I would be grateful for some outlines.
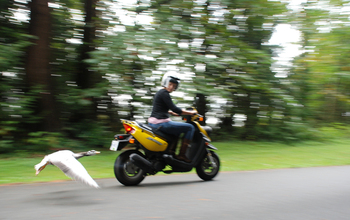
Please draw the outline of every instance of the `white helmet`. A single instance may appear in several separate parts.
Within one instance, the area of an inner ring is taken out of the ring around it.
[[[168,87],[170,81],[171,82],[177,84],[177,85],[175,89],[175,90],[179,87],[180,81],[180,79],[173,76],[165,76],[165,74],[162,80],[162,84],[160,84],[164,87]]]

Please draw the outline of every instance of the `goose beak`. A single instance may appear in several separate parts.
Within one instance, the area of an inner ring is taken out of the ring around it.
[[[47,162],[46,164],[42,166],[36,171],[35,175],[37,176],[48,164]]]
[[[96,154],[100,154],[102,152],[99,151],[95,151]]]

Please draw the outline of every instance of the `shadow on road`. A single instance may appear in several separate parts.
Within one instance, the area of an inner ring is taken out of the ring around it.
[[[135,186],[124,186],[118,182],[117,181],[115,186],[103,187],[101,188],[107,189],[118,188],[122,187],[123,188],[130,188],[128,189],[135,188],[145,188],[143,187],[152,188],[167,187],[171,186],[175,186],[193,184],[204,184],[209,181],[195,180],[193,181],[184,181],[166,182],[162,182],[140,183],[139,185]]]
[[[76,207],[96,204],[98,201],[87,199],[85,194],[81,194],[81,192],[77,191],[59,191],[55,192],[41,194],[37,194],[28,201],[27,202],[44,206],[51,205],[68,206],[76,206]]]

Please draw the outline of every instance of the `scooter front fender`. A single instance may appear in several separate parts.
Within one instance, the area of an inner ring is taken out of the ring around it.
[[[205,146],[208,146],[206,147],[212,150],[218,150],[216,147],[209,143]]]

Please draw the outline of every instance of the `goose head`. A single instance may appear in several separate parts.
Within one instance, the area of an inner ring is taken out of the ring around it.
[[[34,167],[36,171],[36,176],[50,163],[46,155],[43,160],[38,164],[34,166]]]
[[[91,150],[87,152],[86,151],[86,156],[92,156],[97,154],[101,154],[100,153],[99,151]]]

